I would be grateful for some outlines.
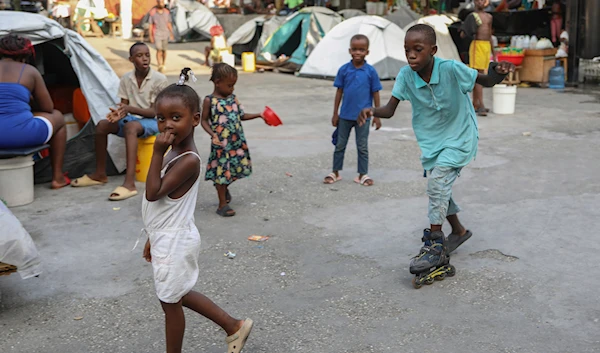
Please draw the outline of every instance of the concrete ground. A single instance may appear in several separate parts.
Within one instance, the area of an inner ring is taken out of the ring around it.
[[[195,216],[202,235],[201,272],[196,287],[238,318],[253,317],[256,326],[244,352],[349,352],[510,352],[529,353],[600,352],[600,307],[597,302],[600,281],[594,269],[600,248],[593,233],[600,215],[600,98],[592,92],[557,92],[546,89],[519,89],[516,115],[480,118],[480,151],[476,161],[464,169],[454,189],[454,197],[463,208],[461,219],[475,235],[451,257],[457,276],[414,290],[407,265],[420,246],[421,230],[427,226],[427,201],[417,145],[410,127],[410,105],[402,103],[393,119],[384,122],[384,129],[370,134],[370,173],[376,184],[369,188],[352,183],[356,168],[355,146],[349,145],[342,181],[334,185],[322,185],[322,178],[331,170],[332,154],[330,119],[333,95],[332,82],[296,78],[290,74],[241,74],[235,90],[248,111],[259,111],[266,103],[281,115],[285,125],[273,129],[256,120],[244,124],[254,164],[254,175],[232,186],[234,217],[227,219],[216,216],[217,196],[210,182],[202,183]],[[22,281],[17,274],[0,278],[0,353],[164,352],[163,314],[154,293],[151,266],[141,259],[142,247],[131,251],[141,229],[140,196],[118,203],[106,200],[111,190],[122,182],[121,177],[112,177],[108,186],[53,191],[46,185],[37,185],[35,203],[12,209],[38,245],[45,269],[41,277]],[[224,333],[205,319],[188,310],[184,352],[224,353]],[[205,133],[197,128],[196,141],[203,158],[207,158],[210,143]],[[200,95],[210,94],[212,88],[204,75],[195,86]],[[257,243],[246,240],[251,234],[270,235],[268,242]],[[383,101],[388,100],[393,82],[384,82]],[[222,255],[229,250],[238,254],[232,261]],[[491,108],[491,90],[484,91]]]

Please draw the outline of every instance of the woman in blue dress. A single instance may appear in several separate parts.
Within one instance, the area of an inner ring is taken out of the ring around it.
[[[49,143],[52,169],[52,177],[51,188],[56,189],[69,185],[70,181],[63,173],[62,169],[66,142],[66,131],[64,118],[61,112],[54,109],[54,105],[44,81],[38,70],[25,62],[36,53],[30,40],[16,35],[8,35],[0,38],[0,149],[11,149],[37,146]],[[34,107],[30,106],[30,102],[34,103]]]

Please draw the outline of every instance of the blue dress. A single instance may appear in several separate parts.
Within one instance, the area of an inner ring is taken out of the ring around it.
[[[29,105],[30,99],[30,91],[24,86],[19,83],[22,74],[25,67],[24,65],[16,83],[10,82],[0,82],[0,148],[6,149],[11,148],[18,148],[42,145],[48,141],[51,134],[48,123],[41,119],[34,116]]]

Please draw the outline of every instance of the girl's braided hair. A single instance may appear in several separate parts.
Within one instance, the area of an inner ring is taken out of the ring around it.
[[[185,67],[181,72],[179,82],[176,84],[172,84],[167,87],[160,92],[156,98],[156,102],[165,97],[172,98],[176,97],[181,99],[188,109],[193,113],[201,112],[200,99],[198,95],[194,89],[184,83],[190,80],[189,79],[190,75],[194,76],[190,68]]]
[[[210,79],[210,81],[215,82],[218,80],[224,79],[232,76],[237,77],[238,73],[236,69],[233,67],[225,63],[218,63],[214,65],[213,64],[212,73]]]
[[[0,39],[0,57],[16,60],[26,59],[30,57],[35,55],[35,51],[33,45],[29,39],[16,35],[12,34],[8,34]]]

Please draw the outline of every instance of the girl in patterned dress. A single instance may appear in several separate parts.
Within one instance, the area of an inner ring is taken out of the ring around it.
[[[204,129],[211,137],[211,151],[206,170],[205,180],[212,180],[216,188],[219,200],[217,214],[224,217],[230,217],[235,215],[235,211],[228,205],[231,201],[231,196],[228,189],[229,185],[236,180],[249,176],[252,172],[252,165],[247,143],[242,126],[241,121],[263,118],[262,114],[249,114],[245,112],[233,92],[238,76],[236,69],[225,63],[214,64],[210,80],[214,83],[214,92],[203,100],[203,104],[201,124]]]

